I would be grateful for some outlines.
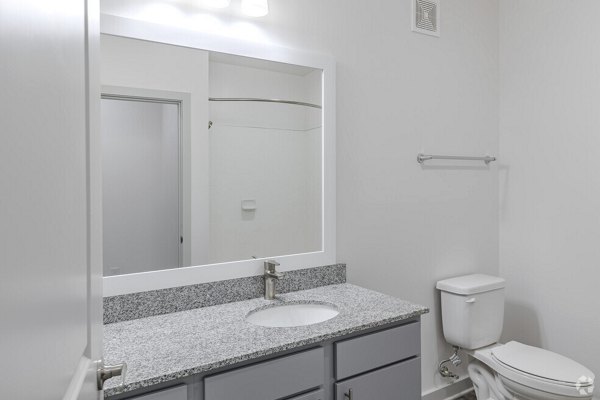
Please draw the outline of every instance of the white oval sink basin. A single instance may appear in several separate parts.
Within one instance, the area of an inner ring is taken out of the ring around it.
[[[302,303],[303,304],[288,304],[270,307],[251,312],[246,316],[246,320],[253,324],[268,327],[293,327],[310,325],[326,321],[338,316],[339,312],[334,305]]]

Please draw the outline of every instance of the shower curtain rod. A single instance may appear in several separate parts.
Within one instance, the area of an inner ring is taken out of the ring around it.
[[[322,106],[315,104],[304,102],[293,101],[289,100],[273,99],[251,98],[216,98],[210,97],[208,101],[229,102],[256,102],[277,103],[297,105],[315,108],[322,109]]]

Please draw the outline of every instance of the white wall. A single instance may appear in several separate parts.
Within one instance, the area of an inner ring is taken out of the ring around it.
[[[229,16],[217,13],[203,20],[208,24],[198,26],[201,14],[188,4],[178,7],[176,2],[160,6],[138,0],[103,0],[103,12],[128,17],[201,29],[211,22],[210,28],[246,39],[329,53],[337,59],[337,165],[338,261],[348,263],[348,277],[351,282],[427,305],[432,308],[432,314],[423,317],[423,391],[428,392],[446,384],[435,373],[437,363],[450,351],[443,340],[435,282],[442,278],[470,272],[498,273],[498,185],[496,165],[486,169],[459,168],[421,168],[415,161],[419,151],[454,154],[493,154],[497,153],[498,119],[497,75],[498,71],[498,0],[443,0],[442,5],[442,37],[438,39],[410,33],[411,1],[280,0],[271,2],[271,15],[261,20],[244,19],[238,23]]]
[[[500,74],[501,78],[500,133],[501,164],[500,181],[500,273],[508,279],[505,337],[550,349],[575,359],[600,375],[600,321],[597,317],[600,247],[600,134],[600,49],[597,44],[600,31],[597,19],[600,14],[600,3],[595,0],[580,0],[575,3],[562,0],[501,0],[500,5]]]
[[[272,22],[281,26],[273,30],[277,38],[292,45],[333,53],[338,63],[337,73],[338,171],[337,180],[338,260],[348,263],[348,281],[429,306],[432,313],[423,317],[422,352],[422,392],[427,393],[446,384],[436,373],[437,363],[450,352],[442,336],[438,293],[433,288],[439,279],[471,272],[498,273],[498,186],[496,165],[492,164],[490,169],[462,169],[479,164],[455,164],[458,168],[422,169],[415,161],[419,151],[453,154],[497,154],[497,109],[498,30],[496,1],[442,1],[442,37],[438,39],[410,33],[410,1],[289,1],[273,6]]]

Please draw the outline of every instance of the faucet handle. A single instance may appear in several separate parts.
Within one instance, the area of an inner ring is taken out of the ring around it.
[[[264,266],[265,272],[269,272],[273,273],[275,272],[275,268],[281,264],[274,260],[267,260],[265,261],[264,262]]]

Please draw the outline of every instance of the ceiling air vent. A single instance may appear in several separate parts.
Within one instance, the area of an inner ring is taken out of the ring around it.
[[[440,37],[440,0],[413,0],[413,6],[412,31],[433,36]]]

